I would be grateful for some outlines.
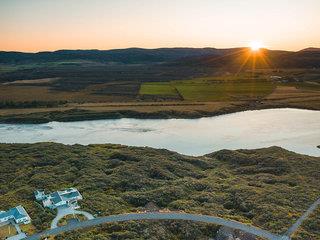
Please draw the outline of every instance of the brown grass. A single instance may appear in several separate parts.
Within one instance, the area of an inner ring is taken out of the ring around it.
[[[13,236],[17,234],[17,232],[15,228],[12,224],[8,224],[8,225],[1,226],[0,229],[0,239],[6,239],[6,237]]]
[[[298,89],[296,87],[288,86],[278,86],[275,90],[274,92],[264,99],[263,103],[270,105],[285,105],[293,107],[304,108],[319,110],[320,110],[320,91],[312,91],[308,90]]]
[[[0,85],[0,101],[15,101],[19,102],[28,101],[58,101],[81,102],[104,102],[123,101],[130,100],[125,96],[116,96],[104,95],[92,94],[98,88],[95,86],[91,86],[85,89],[80,91],[69,92],[51,90],[49,86],[26,86],[4,85]]]
[[[320,95],[320,91],[312,91],[299,89],[293,86],[277,86],[275,90],[270,95],[265,98],[268,100],[277,100],[293,98],[302,98],[319,97]]]

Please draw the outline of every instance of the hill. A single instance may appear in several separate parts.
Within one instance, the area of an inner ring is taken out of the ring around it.
[[[165,150],[146,148],[129,147],[117,145],[91,145],[87,146],[77,145],[72,146],[52,143],[40,143],[36,144],[0,144],[0,209],[6,209],[22,203],[33,218],[32,226],[26,227],[29,233],[47,228],[55,213],[45,210],[33,200],[33,190],[40,188],[52,191],[67,187],[77,187],[85,197],[81,204],[82,208],[99,216],[143,210],[145,206],[152,203],[160,208],[213,215],[236,220],[279,233],[284,232],[318,196],[320,191],[319,180],[320,158],[296,154],[277,147],[255,150],[220,151],[200,157],[185,156]],[[175,221],[145,221],[116,224],[109,224],[95,228],[68,234],[55,238],[62,239],[100,239],[207,239],[214,237],[219,227],[209,225]],[[319,239],[319,215],[314,215],[303,226],[293,239]]]
[[[201,65],[208,65],[211,67],[223,67],[232,69],[234,65],[238,66],[243,64],[243,60],[246,59],[251,52],[248,48],[231,48],[227,49],[205,48],[165,48],[153,49],[129,48],[127,49],[101,50],[60,50],[52,52],[25,53],[21,52],[8,52],[0,51],[0,64],[14,64],[39,63],[63,61],[73,61],[77,60],[107,63],[138,64],[136,63],[160,63],[177,61],[181,64],[186,63],[191,63]],[[260,61],[257,53],[257,67],[270,68],[320,68],[320,53],[319,48],[308,48],[297,52],[261,49],[260,54],[266,60]],[[252,62],[249,58],[248,66],[251,66]]]
[[[153,49],[131,48],[126,49],[102,50],[60,50],[52,52],[25,53],[21,52],[0,52],[0,63],[12,63],[16,64],[20,63],[43,62],[63,61],[78,60],[82,60],[102,62],[137,63],[165,62],[187,57],[195,56],[218,55],[222,54],[225,51],[213,48],[167,48]]]
[[[316,52],[320,51],[320,48],[308,47],[310,48],[306,48],[299,51],[302,52],[307,52],[305,51],[310,52],[315,52],[316,50]]]
[[[296,52],[294,52],[275,50],[261,49],[257,52],[253,52],[246,48],[242,48],[232,52],[228,54],[223,54],[219,56],[209,56],[191,57],[187,60],[184,61],[185,64],[210,67],[217,68],[222,68],[228,71],[232,71],[251,70],[253,66],[257,69],[279,69],[302,68],[320,68],[320,51],[315,48],[311,48]]]

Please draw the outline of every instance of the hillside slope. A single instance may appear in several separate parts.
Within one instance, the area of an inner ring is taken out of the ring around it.
[[[34,201],[33,190],[40,188],[52,191],[67,187],[78,187],[85,199],[80,203],[83,209],[100,216],[142,210],[149,203],[155,204],[160,208],[212,215],[233,219],[254,225],[276,233],[284,232],[320,194],[319,179],[320,159],[293,153],[277,147],[256,150],[220,151],[201,157],[189,157],[165,150],[131,147],[116,145],[91,145],[87,146],[77,145],[72,146],[52,143],[41,143],[37,144],[0,144],[0,209],[6,209],[22,203],[32,218],[35,229],[29,227],[29,232],[39,231],[48,227],[55,212],[46,211]],[[150,222],[146,221],[118,224],[111,224],[58,237],[56,239],[94,239],[129,239],[206,239],[214,237],[218,226],[175,221]],[[312,221],[308,221],[294,239],[319,239],[319,225],[314,225],[314,221],[319,221],[319,216],[315,215]]]
[[[56,61],[81,60],[104,62],[138,63],[145,62],[161,62],[175,60],[181,58],[195,56],[218,55],[222,54],[224,50],[212,48],[165,48],[153,49],[131,48],[126,49],[100,50],[61,50],[50,52],[27,53],[19,52],[8,52],[0,51],[0,63],[34,63]]]

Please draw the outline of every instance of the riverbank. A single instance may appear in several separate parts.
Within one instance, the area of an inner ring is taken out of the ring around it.
[[[68,105],[58,108],[44,108],[22,109],[0,109],[0,123],[14,123],[29,124],[46,123],[54,121],[63,122],[109,119],[133,118],[142,119],[168,119],[172,118],[181,119],[192,119],[205,117],[209,117],[250,110],[258,110],[276,108],[293,108],[309,110],[320,110],[320,97],[319,100],[310,99],[309,101],[298,99],[294,99],[294,101],[267,100],[240,102],[199,102],[197,103],[179,102],[130,103],[121,103],[117,104],[113,103],[79,104],[74,104]]]

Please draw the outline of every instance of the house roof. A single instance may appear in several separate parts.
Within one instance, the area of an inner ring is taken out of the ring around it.
[[[34,192],[35,195],[41,194],[44,194],[44,190],[40,189],[36,190]]]
[[[12,217],[16,219],[17,220],[21,219],[22,218],[29,217],[29,216],[25,209],[21,206],[17,206],[17,207],[9,209],[8,211],[0,213],[0,219],[6,218],[8,217]]]
[[[62,199],[59,193],[57,192],[55,192],[51,194],[51,201],[55,204],[56,204],[62,201]]]
[[[74,188],[71,188],[64,191],[57,191],[50,194],[51,200],[51,201],[53,204],[57,204],[62,201],[68,201],[77,199],[82,198],[82,197],[78,190]]]
[[[17,214],[16,212],[15,217],[17,219],[21,218],[28,217],[28,214],[25,209],[21,206],[17,206],[15,209],[17,210]]]
[[[74,192],[69,192],[61,195],[62,198],[68,200],[75,198],[80,197],[80,193],[77,191],[72,191]]]

